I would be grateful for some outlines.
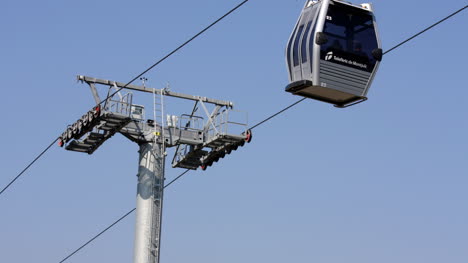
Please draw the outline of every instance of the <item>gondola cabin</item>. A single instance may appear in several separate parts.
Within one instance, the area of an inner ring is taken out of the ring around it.
[[[331,0],[312,1],[308,0],[305,5],[287,44],[286,53],[286,58],[289,75],[290,84],[286,87],[286,91],[301,96],[331,103],[338,107],[346,107],[366,100],[367,93],[382,57],[382,50],[372,9],[371,4],[354,5],[343,1]]]

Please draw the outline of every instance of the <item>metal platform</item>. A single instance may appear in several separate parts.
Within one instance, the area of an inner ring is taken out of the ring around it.
[[[74,123],[68,127],[59,139],[59,146],[63,147],[64,145],[66,150],[86,153],[91,154],[96,150],[107,140],[124,127],[135,118],[140,116],[135,116],[134,111],[141,110],[136,106],[132,104],[132,94],[130,93],[123,96],[119,93],[119,98],[116,100],[112,97],[94,107]]]
[[[108,112],[104,112],[97,119],[90,128],[92,132],[88,132],[84,138],[80,140],[81,137],[71,141],[64,149],[71,151],[83,152],[91,154],[100,146],[107,140],[129,123],[133,119],[128,116],[116,113]]]
[[[200,167],[203,171],[209,166],[223,158],[230,153],[251,140],[251,131],[246,129],[247,125],[247,121],[241,122],[236,122],[228,119],[231,111],[232,110],[226,109],[220,112],[214,110],[203,129],[198,130],[203,134],[203,142],[194,146],[185,145],[177,148],[172,164],[173,167],[177,167],[195,170]],[[242,130],[242,134],[235,134],[231,131],[235,129],[231,126],[236,126],[238,131]]]

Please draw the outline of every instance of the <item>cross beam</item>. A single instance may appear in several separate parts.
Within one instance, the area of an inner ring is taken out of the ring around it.
[[[95,84],[99,84],[111,86],[116,86],[120,88],[123,88],[138,91],[150,93],[155,93],[159,95],[162,93],[165,96],[180,98],[195,101],[200,101],[221,106],[224,106],[232,108],[233,106],[233,102],[214,99],[209,98],[200,96],[191,95],[169,91],[169,90],[156,89],[147,87],[130,84],[126,85],[123,83],[113,81],[94,78],[81,75],[77,75],[77,80],[80,81],[85,82],[90,85]]]

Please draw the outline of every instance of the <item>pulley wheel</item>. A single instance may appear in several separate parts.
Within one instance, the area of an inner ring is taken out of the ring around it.
[[[93,123],[95,119],[94,116],[94,115],[91,111],[87,113],[88,117],[89,123]]]
[[[98,117],[100,114],[100,105],[96,106],[93,110],[93,113],[94,117]]]
[[[246,131],[246,136],[245,141],[249,143],[250,143],[252,139],[252,132],[250,129]]]

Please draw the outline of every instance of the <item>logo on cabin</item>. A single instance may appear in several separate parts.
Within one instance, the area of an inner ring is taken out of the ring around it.
[[[325,57],[325,60],[328,61],[332,59],[333,57],[333,52],[331,51],[327,53]]]

